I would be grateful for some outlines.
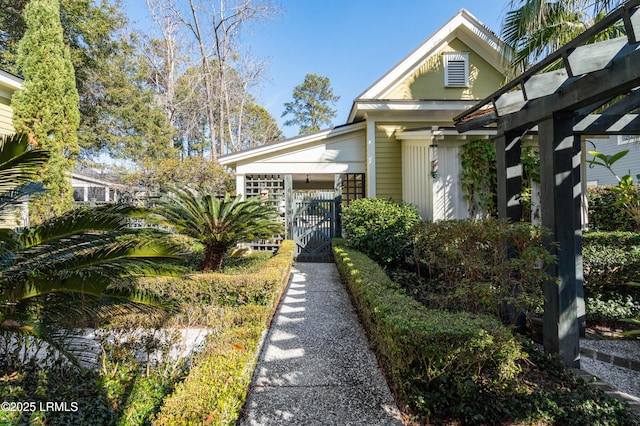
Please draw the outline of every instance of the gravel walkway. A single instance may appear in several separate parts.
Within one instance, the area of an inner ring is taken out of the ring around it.
[[[263,345],[240,425],[272,425],[293,424],[316,425],[402,425],[397,407],[363,331],[345,288],[341,283],[336,266],[332,263],[296,263],[285,294]]]
[[[629,395],[631,399],[640,403],[640,372],[630,368],[625,368],[615,365],[619,363],[623,360],[630,360],[631,362],[640,363],[640,341],[590,340],[584,339],[580,341],[581,353],[581,369],[590,374],[595,376],[619,390]]]

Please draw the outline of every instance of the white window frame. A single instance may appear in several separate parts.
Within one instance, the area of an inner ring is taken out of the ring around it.
[[[618,141],[617,145],[625,145],[633,143],[637,143],[640,142],[640,135],[618,135]]]
[[[444,52],[443,57],[444,61],[445,87],[469,87],[469,52]],[[461,70],[464,74],[464,82],[461,81],[460,74],[459,76]],[[457,75],[450,75],[455,71]],[[462,70],[460,66],[464,67]]]

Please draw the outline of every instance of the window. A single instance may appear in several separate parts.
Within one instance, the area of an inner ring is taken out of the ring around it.
[[[618,145],[624,145],[632,143],[636,143],[640,142],[640,136],[636,135],[619,135],[618,140]]]
[[[445,87],[468,87],[468,82],[469,69],[468,64],[468,53],[452,52],[447,52],[443,54],[444,59],[445,79]]]

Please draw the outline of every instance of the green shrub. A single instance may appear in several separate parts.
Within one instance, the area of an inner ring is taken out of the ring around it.
[[[625,284],[631,281],[640,281],[640,234],[628,232],[589,232],[583,234],[583,265],[585,285],[585,292],[592,294],[614,291],[620,293],[626,293],[633,290]]]
[[[421,220],[416,208],[411,205],[378,198],[364,198],[353,201],[343,211],[342,220],[344,232],[349,245],[365,253],[375,260],[386,265],[403,262],[405,257],[411,253],[412,230]]]
[[[234,295],[232,306],[225,308],[219,331],[208,337],[205,349],[195,357],[191,371],[182,383],[178,384],[174,392],[166,398],[162,407],[153,424],[158,425],[235,424],[246,397],[257,358],[259,345],[263,332],[274,313],[286,284],[293,261],[294,245],[292,241],[283,241],[278,253],[268,261],[261,273],[249,274],[247,278],[212,281],[211,285],[222,285],[244,295],[240,298]],[[255,291],[261,285],[265,285],[267,290]],[[246,285],[252,289],[246,292],[242,287]],[[220,278],[220,274],[206,274]],[[242,303],[235,303],[242,298]]]
[[[617,321],[624,318],[631,318],[640,316],[640,301],[629,295],[624,295],[613,293],[603,296],[600,292],[586,297],[586,303],[587,321]]]
[[[516,312],[521,310],[530,311],[541,304],[543,283],[547,276],[542,264],[554,262],[553,256],[543,247],[542,240],[549,233],[542,228],[521,222],[515,223],[489,218],[479,220],[453,220],[431,223],[416,237],[415,261],[422,276],[427,278],[413,284],[424,288],[412,289],[413,293],[419,294],[421,301],[431,307],[479,313],[486,313],[500,317],[500,307],[506,304],[515,306]]]
[[[186,277],[149,277],[141,278],[136,282],[136,287],[156,296],[162,300],[172,301],[180,305],[197,306],[213,305],[222,307],[229,306],[237,306],[249,304],[263,305],[271,302],[273,290],[280,285],[282,270],[288,270],[279,256],[274,256],[267,260],[265,254],[261,253],[248,259],[249,269],[241,268],[238,262],[233,263],[224,273],[202,273],[192,274]],[[288,251],[289,243],[285,243],[285,248],[280,250]],[[285,269],[281,269],[277,265],[281,266]],[[234,272],[229,275],[228,271]]]
[[[463,406],[476,398],[479,391],[502,386],[514,379],[519,370],[515,362],[521,355],[519,346],[510,332],[494,319],[488,316],[430,310],[406,295],[389,279],[381,268],[364,254],[346,247],[343,240],[334,240],[333,247],[337,265],[351,293],[364,324],[392,384],[402,402],[412,410],[428,416],[432,413],[444,414]]]
[[[408,415],[419,424],[547,424],[580,425],[588,424],[639,425],[638,417],[618,401],[578,379],[566,369],[559,358],[547,355],[532,344],[514,336],[496,320],[488,316],[448,312],[428,309],[402,293],[399,287],[390,280],[379,266],[365,255],[346,247],[344,240],[333,240],[333,248],[337,266],[351,293],[357,309],[389,380],[403,407],[409,410]]]
[[[587,194],[588,200],[588,211],[589,225],[590,229],[597,231],[635,231],[635,222],[625,211],[623,207],[619,202],[621,196],[612,191],[612,186],[599,186],[588,188]]]

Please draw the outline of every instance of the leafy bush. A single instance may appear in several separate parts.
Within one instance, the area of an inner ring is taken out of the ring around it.
[[[587,194],[589,210],[588,208],[589,225],[590,229],[597,231],[634,231],[636,225],[634,221],[625,211],[620,202],[621,196],[614,191],[612,186],[598,186],[588,188]]]
[[[402,293],[399,287],[390,280],[379,266],[365,255],[347,247],[343,240],[333,240],[333,248],[338,268],[349,289],[365,327],[390,381],[401,403],[410,411],[409,415],[420,424],[550,424],[577,425],[590,424],[639,425],[637,415],[628,410],[618,401],[593,388],[570,373],[559,358],[547,355],[532,344],[514,336],[496,320],[488,316],[445,312],[426,308]]]
[[[344,233],[349,245],[365,253],[375,260],[386,265],[402,262],[411,251],[412,231],[413,227],[421,221],[420,217],[415,207],[411,205],[378,198],[364,198],[353,201],[344,209],[342,218]]]
[[[583,265],[585,285],[585,292],[591,293],[615,291],[621,293],[626,293],[632,291],[631,287],[626,287],[627,282],[640,280],[640,234],[628,232],[588,232],[583,235]]]
[[[625,318],[640,317],[640,301],[636,300],[630,295],[623,296],[615,293],[604,296],[598,293],[586,298],[587,308],[586,306],[587,316],[587,321],[612,321],[616,321]]]
[[[404,404],[423,415],[450,413],[475,399],[479,391],[503,386],[515,377],[519,370],[515,362],[521,355],[519,347],[514,337],[496,320],[487,316],[448,312],[428,309],[403,293],[397,285],[390,281],[381,268],[364,254],[346,247],[343,240],[334,240],[333,247],[337,265],[353,297],[364,324],[393,386]]]
[[[547,276],[541,265],[555,261],[542,244],[542,239],[549,233],[542,228],[525,223],[511,223],[490,218],[480,220],[449,220],[428,224],[426,230],[418,235],[415,250],[415,259],[419,273],[425,278],[414,285],[425,287],[412,291],[421,295],[421,301],[431,307],[491,314],[500,317],[500,307],[506,305],[514,305],[516,310],[531,310],[541,304],[543,283]]]
[[[158,425],[229,424],[234,424],[244,403],[257,358],[259,345],[263,332],[274,313],[277,305],[284,290],[293,260],[294,245],[292,241],[283,241],[278,253],[268,261],[261,273],[252,274],[245,280],[231,280],[225,283],[238,290],[244,285],[252,287],[251,280],[257,281],[268,288],[263,295],[246,302],[225,309],[218,333],[209,336],[204,350],[194,358],[192,369],[183,382],[177,385],[175,391],[165,399],[163,406],[153,424]],[[216,277],[221,274],[209,274]]]

